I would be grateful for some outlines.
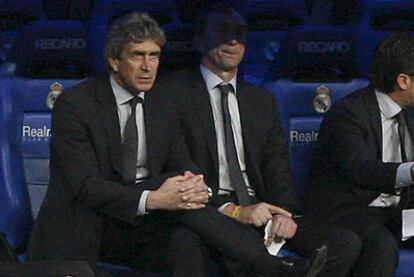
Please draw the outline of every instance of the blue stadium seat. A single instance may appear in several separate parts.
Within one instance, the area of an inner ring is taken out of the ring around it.
[[[286,34],[281,42],[278,54],[270,69],[269,75],[271,80],[284,79],[292,80],[298,82],[347,82],[353,79],[360,77],[359,66],[352,29],[342,26],[310,24],[306,24],[291,29]]]
[[[148,13],[156,19],[158,23],[162,26],[173,23],[178,21],[174,1],[172,0],[142,0],[138,1],[134,0],[102,0],[96,2],[95,7],[92,13],[92,17],[89,23],[89,42],[93,55],[93,61],[96,72],[105,72],[106,67],[103,53],[104,53],[105,38],[108,31],[109,27],[113,20],[125,14],[135,11],[144,11]]]
[[[89,20],[95,3],[95,1],[91,0],[78,0],[74,1],[68,0],[59,1],[55,0],[42,0],[44,13],[46,14],[47,19],[52,20],[76,20],[85,23]]]
[[[200,57],[198,52],[195,48],[193,43],[193,39],[194,33],[193,24],[183,23],[178,23],[176,24],[171,24],[164,26],[164,30],[168,39],[167,42],[162,51],[159,69],[161,73],[166,72],[172,71],[185,68],[192,68],[198,65],[200,61]]]
[[[51,78],[60,78],[79,79],[85,76],[90,76],[92,69],[90,62],[90,56],[88,48],[86,27],[81,23],[77,21],[55,20],[38,20],[27,25],[17,38],[15,47],[12,48],[9,59],[10,63],[14,64],[14,69],[11,75],[40,79]]]
[[[398,268],[395,276],[398,277],[410,277],[414,276],[414,250],[410,249],[400,249],[400,259]]]
[[[19,132],[21,136],[20,154],[23,159],[23,168],[25,179],[29,189],[34,216],[38,210],[49,180],[48,170],[50,126],[50,108],[55,98],[63,89],[73,85],[82,79],[91,75],[88,50],[86,38],[86,27],[78,21],[61,21],[39,20],[27,25],[17,39],[17,43],[10,55],[10,59],[15,66],[13,73],[14,77],[6,78],[5,82],[12,80],[9,90],[19,101],[16,105],[20,110]]]
[[[1,153],[0,158],[0,231],[5,234],[12,248],[18,253],[23,253],[32,225],[32,218],[36,216],[46,191],[49,176],[48,171],[48,163],[50,131],[50,111],[46,104],[47,96],[51,92],[50,86],[56,80],[36,80],[16,77],[0,78],[1,85],[0,92],[1,103],[0,112],[0,125],[3,131],[0,136]],[[65,85],[69,86],[73,85],[74,81],[64,80]]]
[[[1,86],[0,119],[2,130],[0,137],[1,141],[0,170],[0,231],[5,233],[10,244],[17,253],[21,253],[25,247],[31,227],[33,218],[37,213],[47,187],[49,175],[48,170],[50,127],[50,108],[62,88],[68,88],[90,74],[87,69],[89,62],[86,45],[86,34],[83,25],[78,22],[46,21],[42,20],[33,22],[26,26],[18,38],[10,57],[14,64],[13,76],[4,76],[0,78]]]
[[[0,65],[8,61],[8,55],[14,43],[15,38],[28,23],[35,20],[44,19],[45,17],[42,7],[42,0],[17,0],[13,1],[1,0],[0,3]],[[5,64],[0,69],[0,76],[2,75],[7,74],[9,67]]]
[[[20,253],[24,248],[30,233],[32,222],[32,215],[30,207],[30,199],[24,179],[23,164],[21,157],[21,129],[15,127],[22,123],[21,114],[21,110],[18,104],[19,100],[19,96],[13,93],[10,88],[14,84],[13,80],[6,80],[2,79],[0,89],[0,127],[2,131],[0,133],[0,231],[4,233],[12,249]]]
[[[267,83],[264,86],[274,94],[280,108],[286,138],[288,142],[295,182],[297,186],[299,194],[303,196],[306,190],[308,177],[308,169],[309,165],[317,139],[319,128],[323,115],[330,107],[330,103],[334,103],[348,94],[368,84],[367,80],[359,79],[355,79],[350,81],[337,83],[329,82],[322,82],[304,83],[287,80],[279,80]]]
[[[332,103],[368,83],[359,79],[358,62],[351,30],[345,27],[313,24],[307,24],[293,28],[287,32],[281,43],[279,52],[269,74],[274,80],[269,82],[264,85],[275,95],[280,107],[285,134],[288,141],[295,179],[299,194],[303,196],[307,183],[307,172],[310,159],[317,137],[319,126],[323,113],[327,111]]]
[[[363,0],[334,1],[317,0],[312,1],[311,14],[311,19],[310,20],[312,23],[323,24],[339,25],[351,27],[359,23],[361,17],[364,11],[365,7],[365,1]]]
[[[247,20],[249,27],[249,31],[246,40],[246,54],[240,69],[240,75],[245,80],[254,84],[261,85],[266,78],[266,74],[269,66],[275,58],[279,49],[280,42],[285,34],[291,28],[303,24],[308,21],[308,16],[305,5],[303,0],[254,1],[234,0],[232,2],[234,8],[238,10]]]
[[[386,1],[382,0],[367,0],[365,12],[358,26],[356,27],[355,32],[357,43],[357,51],[361,61],[361,68],[363,76],[368,77],[369,75],[369,68],[374,51],[378,44],[393,31],[404,31],[414,32],[414,0],[390,0]]]

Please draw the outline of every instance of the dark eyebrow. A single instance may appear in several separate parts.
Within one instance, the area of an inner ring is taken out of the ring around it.
[[[132,55],[137,56],[135,55],[143,56],[147,55],[147,54],[151,56],[160,56],[160,53],[162,52],[158,51],[148,52],[135,50],[133,52],[132,50]]]
[[[150,52],[150,56],[160,56],[161,52],[159,51],[153,51],[155,52]]]

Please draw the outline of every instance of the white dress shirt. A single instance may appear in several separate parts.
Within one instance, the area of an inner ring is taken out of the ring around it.
[[[213,114],[216,135],[219,167],[219,194],[226,194],[235,189],[231,186],[227,158],[226,160],[225,140],[223,119],[221,101],[221,92],[217,86],[225,83],[223,80],[203,65],[200,65],[200,70],[208,91]],[[238,159],[242,173],[249,195],[255,195],[254,191],[251,187],[247,176],[245,172],[246,168],[245,163],[245,154],[243,144],[242,128],[240,118],[239,110],[236,95],[237,91],[236,76],[225,84],[232,84],[235,93],[229,93],[228,101],[232,127]]]
[[[147,151],[145,130],[144,117],[143,105],[138,104],[136,107],[136,121],[138,133],[138,139],[137,168],[136,179],[138,183],[149,176],[149,170],[147,166]],[[111,74],[110,79],[111,85],[114,95],[117,106],[118,115],[121,134],[121,138],[123,139],[124,129],[127,121],[131,113],[131,106],[129,102],[134,96],[126,90],[119,85]],[[137,215],[142,215],[146,213],[146,201],[149,191],[144,191],[140,198],[138,210]],[[138,96],[145,100],[145,92],[141,92]]]
[[[401,162],[401,153],[400,142],[398,134],[398,123],[394,117],[403,109],[387,94],[381,92],[375,91],[381,114],[382,130],[382,162]],[[395,185],[396,191],[403,187],[411,185],[413,182],[411,175],[411,167],[414,162],[401,163],[397,170]],[[383,193],[372,202],[371,202],[369,206],[382,207],[397,206],[400,200],[400,196]],[[412,140],[407,128],[405,134],[405,143],[407,158],[409,160],[413,160],[413,149]]]

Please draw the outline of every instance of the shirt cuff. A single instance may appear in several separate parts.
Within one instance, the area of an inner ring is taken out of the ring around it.
[[[149,191],[150,190],[144,190],[141,195],[139,202],[139,204],[137,212],[137,216],[141,216],[149,213],[146,210],[146,203]]]
[[[218,208],[218,211],[223,214],[224,214],[224,209],[228,206],[235,203],[232,202],[228,202],[224,204]]]
[[[395,188],[396,189],[398,189],[409,186],[414,183],[411,175],[411,167],[413,166],[414,162],[404,162],[406,163],[401,163],[397,169]]]

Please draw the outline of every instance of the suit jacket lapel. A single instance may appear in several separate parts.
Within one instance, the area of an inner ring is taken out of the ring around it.
[[[246,87],[242,83],[238,82],[237,87],[237,98],[241,123],[243,140],[244,149],[246,156],[246,165],[249,159],[252,155],[251,148],[246,146],[252,146],[257,144],[251,143],[253,140],[251,137],[251,133],[249,130],[256,130],[255,124],[256,125],[258,121],[257,114],[251,104],[252,99],[249,99],[249,95],[246,90]]]
[[[408,129],[412,140],[414,140],[414,108],[409,108],[405,110],[405,115],[407,126]]]
[[[381,158],[382,156],[382,129],[381,114],[378,103],[373,86],[369,86],[368,90],[364,91],[364,94],[362,95],[365,106],[370,118],[371,126],[373,129],[375,137],[378,147],[378,153],[377,153]]]
[[[146,138],[147,161],[150,172],[152,172],[155,167],[155,162],[158,160],[153,158],[158,156],[156,152],[160,150],[156,148],[159,143],[155,140],[160,139],[160,130],[163,130],[162,122],[166,122],[162,118],[162,110],[166,108],[162,106],[162,102],[159,95],[156,91],[162,88],[156,83],[151,91],[145,93],[144,112],[144,119]]]
[[[198,68],[189,73],[188,75],[191,88],[190,94],[194,101],[195,105],[199,111],[198,115],[199,115],[205,132],[208,146],[210,154],[214,164],[216,172],[219,172],[218,165],[218,154],[216,136],[214,121],[211,105],[209,97],[209,94],[204,81]]]
[[[117,107],[109,79],[109,76],[105,75],[98,83],[96,94],[96,100],[98,113],[105,127],[106,136],[108,140],[112,162],[113,167],[118,173],[122,175],[122,154],[121,137]]]

